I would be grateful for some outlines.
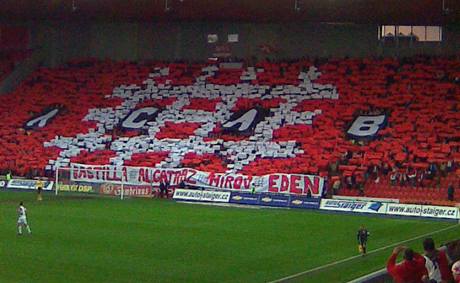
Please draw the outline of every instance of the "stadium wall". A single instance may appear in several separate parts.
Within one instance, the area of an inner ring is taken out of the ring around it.
[[[202,61],[211,56],[216,45],[207,44],[207,33],[217,33],[221,43],[226,42],[227,34],[239,33],[239,42],[231,44],[232,57],[248,59],[256,58],[291,59],[307,56],[314,57],[329,57],[400,56],[408,56],[420,54],[435,55],[454,55],[460,48],[460,26],[443,27],[444,42],[440,43],[419,43],[413,47],[405,46],[393,47],[381,44],[377,39],[378,29],[376,25],[298,23],[279,24],[271,23],[226,23],[203,22],[157,23],[106,23],[102,22],[84,23],[71,22],[69,23],[47,22],[45,23],[30,23],[32,31],[32,45],[36,48],[42,48],[48,51],[46,65],[54,66],[73,58],[92,57],[103,59],[108,58],[116,60],[141,60],[145,59]],[[278,51],[267,55],[261,51],[260,45],[269,45]]]

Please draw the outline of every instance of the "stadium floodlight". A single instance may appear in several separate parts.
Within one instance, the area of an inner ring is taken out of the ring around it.
[[[294,5],[294,9],[296,12],[300,11],[300,2],[299,4],[300,0],[295,0]]]
[[[451,10],[448,8],[445,2],[445,0],[443,0],[442,3],[442,11],[446,16],[449,12],[450,13]]]
[[[77,8],[76,0],[72,0],[72,12],[74,12],[78,9]]]
[[[171,6],[170,8],[168,0],[165,0],[165,12],[169,12],[171,10]]]

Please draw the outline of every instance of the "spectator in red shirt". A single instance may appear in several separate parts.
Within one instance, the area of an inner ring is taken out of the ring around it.
[[[454,280],[456,283],[460,283],[460,260],[458,261],[456,261],[452,266],[452,274],[454,278]]]
[[[432,238],[428,238],[423,241],[423,246],[425,253],[425,266],[428,272],[429,279],[433,281],[438,283],[443,282],[449,282],[453,279],[451,271],[449,267],[449,263],[445,251],[436,249],[434,240]]]
[[[425,267],[425,261],[424,257],[419,254],[414,252],[412,249],[401,246],[399,246],[394,249],[392,254],[388,260],[387,265],[387,270],[389,273],[397,283],[422,283],[426,280],[428,273]],[[398,256],[404,249],[404,260],[400,263],[396,265],[396,260]]]

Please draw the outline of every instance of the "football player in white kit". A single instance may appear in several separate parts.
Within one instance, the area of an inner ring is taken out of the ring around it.
[[[18,235],[22,235],[22,229],[24,226],[27,230],[29,234],[31,234],[31,230],[27,222],[26,211],[28,210],[24,207],[23,202],[20,202],[19,206],[17,210],[18,214],[18,219],[17,223],[18,231]]]

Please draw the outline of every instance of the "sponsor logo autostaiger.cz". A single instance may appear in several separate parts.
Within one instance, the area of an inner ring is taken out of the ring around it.
[[[435,208],[424,208],[422,212],[423,214],[428,215],[438,216],[442,216],[446,215],[447,216],[451,216],[455,215],[455,210],[451,209]]]
[[[420,214],[422,210],[421,207],[389,207],[389,212],[398,212],[405,213],[416,214]]]
[[[329,201],[328,199],[325,206],[328,207],[334,208],[351,209],[351,210],[358,209],[363,209],[367,203],[363,202],[344,201]]]
[[[418,206],[413,206],[411,207],[389,207],[389,212],[401,213],[408,214],[420,215],[420,214],[424,215],[439,216],[455,216],[455,211],[454,209],[446,208],[422,207]]]
[[[212,200],[210,201],[217,200],[226,199],[227,195],[220,192],[215,192],[205,191],[207,192],[203,192],[203,196],[202,197],[207,199]]]
[[[202,194],[202,192],[200,191],[179,191],[177,192],[179,197],[184,197],[197,198],[201,198]]]

